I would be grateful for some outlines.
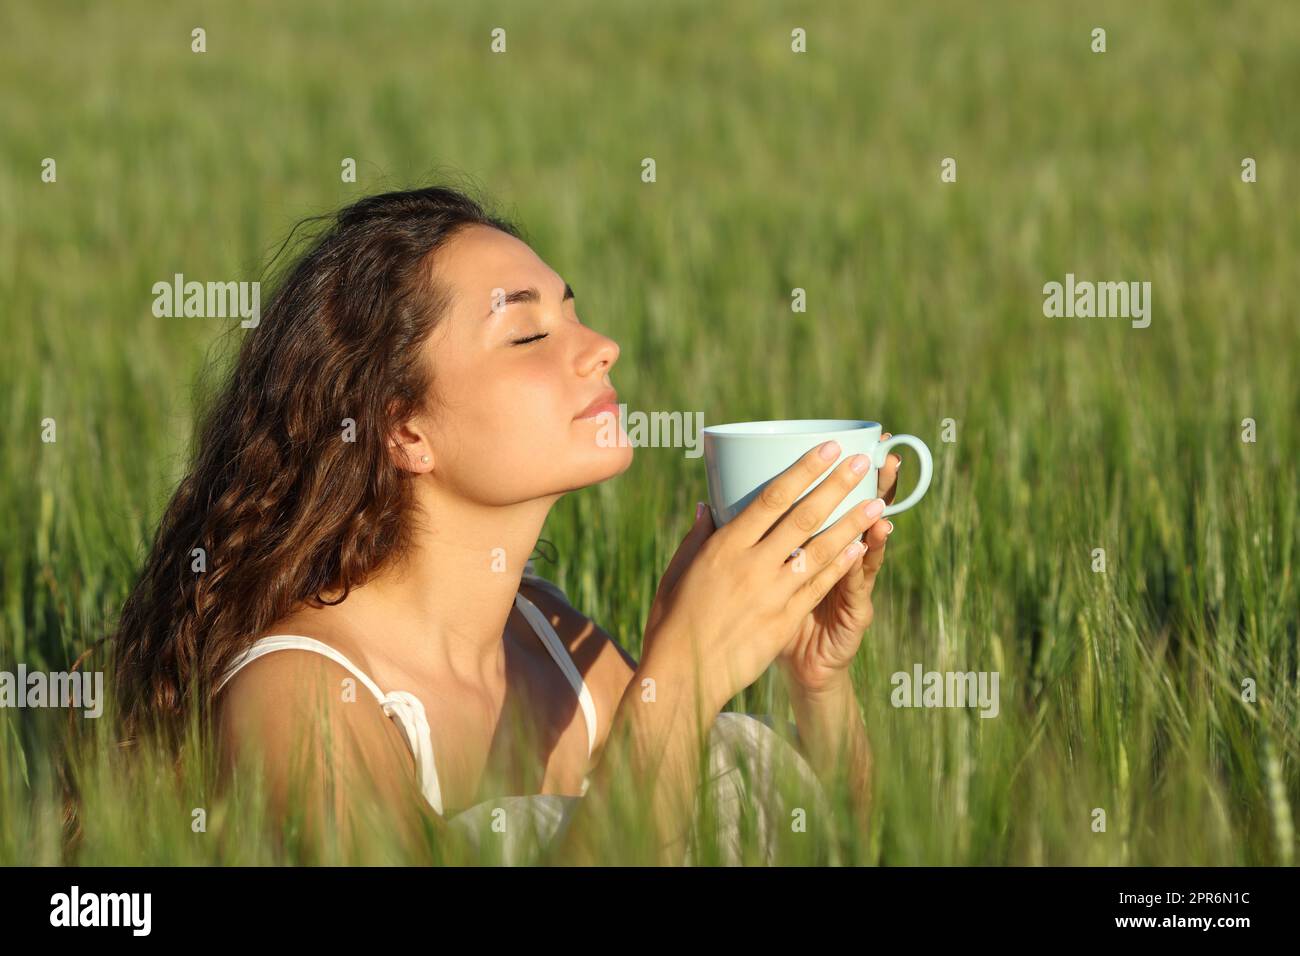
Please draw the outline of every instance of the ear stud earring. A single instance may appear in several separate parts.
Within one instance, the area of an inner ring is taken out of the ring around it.
[[[423,455],[420,460],[423,463],[427,464],[430,459],[428,455]]]

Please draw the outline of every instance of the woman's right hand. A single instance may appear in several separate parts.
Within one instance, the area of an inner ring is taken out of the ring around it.
[[[809,538],[861,480],[871,465],[867,455],[850,456],[810,493],[798,498],[842,453],[833,440],[813,448],[765,486],[761,493],[719,531],[715,529],[707,507],[697,518],[662,577],[648,618],[639,675],[644,678],[683,680],[710,713],[716,714],[731,698],[758,679],[791,640],[796,628],[862,554],[861,534],[874,520],[866,515],[867,501],[850,511],[809,543]],[[787,559],[807,543],[798,561]],[[853,470],[855,462],[865,465],[860,473]]]

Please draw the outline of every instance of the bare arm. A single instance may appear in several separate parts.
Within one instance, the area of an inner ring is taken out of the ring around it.
[[[847,786],[856,828],[865,836],[870,821],[873,759],[864,721],[849,677],[846,671],[844,677],[822,693],[814,694],[803,691],[795,682],[787,680],[792,706],[795,712],[800,746],[809,763],[828,789],[842,784]]]
[[[849,546],[875,519],[862,508],[851,510],[828,529],[812,556],[812,571],[787,559],[857,483],[864,473],[851,467],[864,461],[863,455],[849,457],[807,495],[799,496],[841,454],[837,442],[818,444],[763,487],[763,491],[722,529],[716,532],[708,509],[699,502],[694,522],[663,575],[646,623],[643,659],[621,699],[611,735],[586,800],[581,802],[560,842],[563,857],[576,862],[595,861],[595,827],[623,802],[618,799],[621,782],[648,796],[653,809],[648,818],[658,833],[649,849],[651,858],[661,862],[680,862],[692,822],[704,737],[726,701],[759,678],[789,644],[798,627],[853,565],[858,553]],[[812,730],[841,718],[825,708],[829,698],[802,720]],[[652,681],[653,698],[640,692],[646,680]]]
[[[693,687],[694,677],[648,654],[641,664],[599,624],[571,605],[564,593],[525,582],[526,595],[545,613],[595,693],[602,726],[609,728],[592,753],[590,789],[549,851],[553,864],[632,863],[631,855],[641,864],[676,864],[683,861],[699,778],[696,746],[703,735],[689,718],[692,699],[704,725],[711,724],[721,707],[710,704],[703,688]],[[643,847],[628,847],[629,834],[647,837]],[[607,858],[611,844],[628,848],[618,859]],[[624,814],[622,826],[614,818],[621,810]]]
[[[580,802],[555,848],[553,862],[564,864],[679,865],[684,859],[700,775],[699,748],[704,733],[721,708],[686,674],[646,658],[637,669],[622,696],[599,764],[591,775],[591,787],[586,797]],[[645,836],[648,840],[628,850],[636,859],[605,860],[601,853],[614,837],[626,842],[629,833]]]

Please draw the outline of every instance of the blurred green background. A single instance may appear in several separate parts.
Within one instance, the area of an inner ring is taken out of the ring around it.
[[[647,3],[9,4],[0,33],[0,423],[0,668],[62,669],[109,628],[188,450],[194,402],[242,332],[236,320],[154,318],[151,285],[178,272],[199,281],[256,279],[294,223],[375,191],[466,179],[522,225],[532,246],[578,290],[582,318],[623,346],[613,379],[629,409],[704,411],[706,423],[776,417],[866,417],[924,438],[935,452],[935,481],[924,504],[898,519],[856,679],[877,758],[876,813],[853,858],[860,863],[1293,864],[1300,771],[1296,522],[1300,333],[1297,327],[1300,9],[1272,2],[1039,4]],[[562,500],[544,531],[558,558],[539,567],[635,653],[658,578],[705,494],[702,462],[676,449],[642,448],[624,476]],[[128,791],[103,778],[83,790],[85,837],[73,850],[62,846],[54,771],[66,714],[0,710],[0,862],[263,862],[269,855],[251,840],[193,841],[187,811],[169,828],[161,793]],[[891,708],[889,675],[924,668],[1001,672],[1001,714]],[[1065,277],[1152,282],[1153,321],[1044,318],[1042,285]],[[778,679],[764,679],[735,708],[782,711]],[[939,181],[944,157],[957,159],[957,183]],[[190,52],[193,28],[206,29],[207,53]],[[1107,52],[1091,52],[1093,27],[1107,29]],[[807,30],[807,53],[791,52],[792,29]],[[345,157],[357,160],[357,183],[340,182]],[[1258,162],[1258,182],[1241,182],[1244,157]],[[791,289],[806,289],[807,312],[791,311]],[[41,442],[42,419],[56,419],[57,442]],[[57,183],[41,182],[44,158],[57,160]],[[489,49],[495,27],[506,29],[506,53]],[[641,181],[643,158],[656,160],[657,182]],[[1105,548],[1107,571],[1092,571],[1092,549]],[[1106,810],[1106,832],[1093,832],[1093,808]],[[1256,421],[1257,441],[1242,442],[1244,418]]]

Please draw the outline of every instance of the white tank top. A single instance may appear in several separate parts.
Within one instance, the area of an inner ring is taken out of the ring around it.
[[[397,722],[415,759],[417,776],[422,793],[435,812],[442,816],[444,811],[428,722],[423,704],[417,696],[405,690],[383,691],[372,679],[335,648],[311,637],[285,634],[269,636],[256,641],[226,672],[217,687],[217,692],[243,667],[260,657],[278,651],[291,649],[313,651],[331,659],[355,675],[377,700],[386,715]],[[533,628],[577,695],[587,729],[588,757],[593,753],[597,732],[597,717],[592,695],[563,643],[546,617],[532,602],[519,593],[514,602]],[[564,592],[553,583],[534,575],[531,560],[526,567],[523,580],[565,597]],[[585,795],[591,781],[585,775],[581,791]]]

